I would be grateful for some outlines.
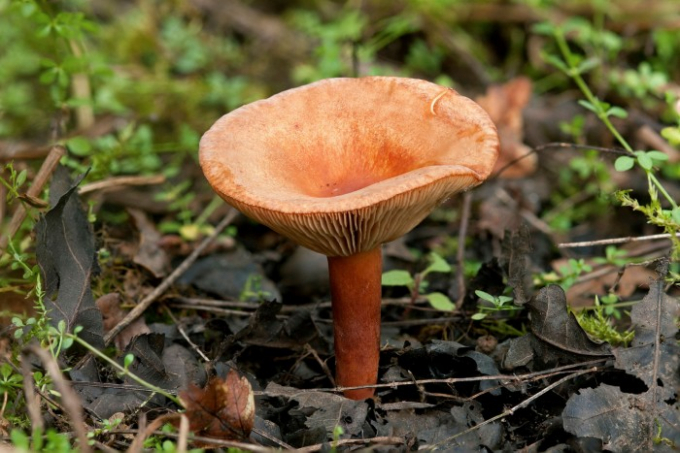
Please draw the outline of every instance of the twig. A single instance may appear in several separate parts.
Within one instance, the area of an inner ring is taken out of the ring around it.
[[[334,379],[333,374],[328,367],[325,361],[322,360],[318,354],[318,353],[312,346],[307,343],[305,346],[306,350],[313,356],[328,378],[332,386],[336,386],[336,383]]]
[[[189,337],[182,327],[180,323],[169,308],[165,304],[164,306],[166,312],[171,318],[177,327],[178,331],[187,342],[197,353],[206,363],[211,361],[200,349]]]
[[[39,431],[42,432],[44,429],[44,425],[40,408],[40,404],[36,396],[32,374],[31,365],[29,360],[21,360],[21,370],[23,375],[24,395],[26,401],[26,405],[33,432]]]
[[[456,274],[456,278],[458,289],[458,298],[456,302],[456,309],[460,310],[464,302],[466,295],[466,289],[464,269],[465,247],[465,241],[468,229],[471,206],[472,196],[471,192],[466,192],[463,197],[463,205],[461,213],[461,218],[458,236],[458,248],[456,256],[457,267]]]
[[[406,444],[406,439],[401,437],[391,436],[382,436],[380,437],[362,439],[341,439],[333,442],[333,446],[340,447],[358,445],[370,446],[377,445],[402,445]],[[309,446],[303,448],[297,449],[298,453],[311,453],[316,452],[328,447],[328,442]]]
[[[575,372],[551,384],[539,392],[515,406],[496,416],[490,418],[470,428],[433,445],[423,447],[422,449],[433,450],[444,445],[451,445],[451,442],[457,438],[467,434],[495,421],[506,417],[513,414],[518,410],[526,407],[532,402],[559,385],[581,375],[598,371],[598,367],[593,367],[588,369]]]
[[[632,242],[637,242],[662,239],[670,239],[671,235],[663,233],[665,234],[660,234],[634,237],[632,236],[628,237],[604,239],[590,241],[574,242],[562,243],[558,244],[558,248],[568,248],[589,247],[593,246],[617,244]],[[680,233],[676,233],[676,237],[680,237]]]
[[[233,220],[238,215],[238,211],[231,209],[219,224],[215,228],[212,234],[204,239],[199,245],[161,284],[138,304],[115,326],[105,335],[104,341],[107,346],[115,337],[132,322],[142,315],[145,310],[179,278],[211,243]]]
[[[66,153],[66,149],[59,145],[51,147],[50,151],[34,179],[33,183],[26,193],[29,197],[38,197],[42,191],[45,185],[56,168],[60,160]],[[26,216],[27,212],[24,204],[19,204],[11,219],[7,229],[0,238],[0,254],[4,253],[10,239],[18,231]]]
[[[493,375],[456,378],[409,380],[399,381],[380,384],[350,387],[321,388],[317,389],[298,389],[298,394],[317,392],[342,392],[346,390],[351,390],[369,388],[394,388],[402,386],[414,385],[421,386],[427,384],[453,384],[467,382],[478,382],[491,380],[508,381],[519,381],[532,380],[535,378],[543,378],[552,376],[560,372],[584,366],[590,366],[606,362],[609,358],[602,358],[593,360],[561,366],[546,370],[535,372],[521,374],[507,375]],[[253,392],[256,396],[268,394],[266,390]]]
[[[126,176],[114,177],[99,181],[84,185],[79,190],[79,194],[83,195],[92,192],[103,190],[121,189],[127,186],[137,186],[161,184],[167,180],[164,175],[155,175],[151,176]]]
[[[270,447],[266,447],[251,443],[232,441],[228,441],[209,437],[189,435],[188,438],[189,441],[196,441],[214,446],[235,448],[254,453],[272,453],[272,449]],[[132,434],[143,435],[145,439],[148,435],[155,435],[175,439],[179,439],[179,434],[175,433],[155,430],[150,430],[147,427],[145,431],[132,429],[118,430],[111,433],[112,434]]]
[[[185,414],[181,414],[180,417],[179,435],[177,440],[177,444],[176,451],[179,453],[185,453],[187,448],[189,432],[189,419]]]
[[[62,404],[69,416],[73,427],[79,442],[79,448],[81,452],[88,453],[92,451],[88,443],[87,432],[85,428],[85,423],[82,414],[82,408],[80,399],[65,379],[56,360],[48,351],[37,346],[33,345],[27,349],[38,357],[49,374],[61,395]],[[30,361],[25,353],[22,360],[27,363]],[[30,388],[34,385],[31,383]]]

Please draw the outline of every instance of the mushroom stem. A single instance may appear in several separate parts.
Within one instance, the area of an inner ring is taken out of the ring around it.
[[[380,245],[372,250],[345,257],[328,257],[334,329],[334,337],[336,361],[336,384],[345,387],[372,385],[377,382],[380,342],[381,287],[382,262]],[[347,390],[343,394],[348,398],[358,400],[373,397],[374,388]]]

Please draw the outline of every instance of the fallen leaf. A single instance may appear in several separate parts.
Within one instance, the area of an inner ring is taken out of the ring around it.
[[[360,435],[368,413],[368,404],[364,401],[356,401],[347,399],[342,396],[329,393],[314,391],[303,391],[294,388],[282,386],[272,382],[266,387],[265,395],[284,397],[297,402],[299,406],[294,410],[305,415],[305,425],[311,429],[323,428],[327,436],[327,440],[332,439],[335,427],[340,426],[345,434],[352,435]]]
[[[132,218],[139,233],[138,247],[132,261],[143,267],[153,274],[154,277],[161,278],[167,275],[170,265],[170,261],[165,249],[160,246],[162,236],[157,230],[154,224],[149,220],[147,215],[141,210],[133,208],[126,209]]]
[[[103,323],[101,315],[94,302],[90,286],[91,277],[98,271],[95,248],[94,237],[85,212],[82,208],[77,193],[77,187],[84,175],[72,183],[68,175],[68,170],[60,165],[55,172],[50,188],[50,210],[36,223],[36,234],[37,238],[36,251],[37,260],[44,277],[45,303],[51,325],[56,327],[61,321],[65,322],[67,331],[72,332],[77,325],[83,328],[79,335],[85,341],[97,348],[103,348]]]
[[[581,327],[573,314],[567,311],[567,300],[563,289],[557,285],[550,285],[541,289],[536,297],[526,305],[530,311],[530,325],[533,336],[539,341],[534,343],[534,349],[538,356],[547,363],[564,358],[576,358],[576,356],[599,357],[611,356],[610,346],[606,343],[597,343],[589,338],[587,334]]]
[[[520,178],[528,176],[536,170],[538,159],[535,153],[529,154],[532,149],[523,144],[523,123],[522,112],[530,100],[532,89],[531,81],[524,77],[518,77],[502,85],[494,85],[489,87],[485,95],[475,99],[487,112],[497,127],[501,145],[499,156],[493,171],[494,173],[504,169],[499,177],[506,178]],[[521,160],[515,160],[525,155]]]
[[[121,322],[128,312],[121,308],[121,301],[120,294],[116,293],[109,293],[98,298],[95,303],[102,315],[104,334]],[[134,321],[114,338],[114,343],[119,350],[125,349],[134,337],[151,332],[149,328],[146,324],[142,316]]]
[[[191,384],[187,390],[180,393],[180,398],[186,409],[186,415],[189,420],[191,431],[199,436],[210,437],[222,440],[243,440],[248,438],[253,427],[255,415],[255,405],[253,392],[249,382],[245,377],[240,377],[236,371],[230,370],[225,379],[213,377],[203,389]]]

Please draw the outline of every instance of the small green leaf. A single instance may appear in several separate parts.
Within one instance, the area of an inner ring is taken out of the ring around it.
[[[617,171],[622,172],[630,170],[634,165],[635,159],[629,156],[621,156],[616,159],[614,166]]]
[[[132,354],[126,354],[124,358],[124,368],[128,369],[132,364],[134,362],[135,356]]]
[[[404,286],[411,287],[414,283],[413,277],[406,271],[402,270],[391,270],[383,273],[382,278],[382,286]]]
[[[485,313],[477,313],[473,315],[470,318],[476,321],[483,320],[488,315]]]
[[[545,61],[554,66],[565,73],[569,71],[568,67],[562,60],[555,56],[550,54],[544,54],[542,55]]]
[[[532,28],[532,32],[537,34],[550,36],[556,31],[556,27],[551,22],[545,21],[547,22],[542,22],[535,24]]]
[[[680,127],[667,127],[663,129],[662,128],[661,133],[662,137],[669,141],[674,146],[680,145]]]
[[[627,111],[620,107],[615,106],[610,108],[609,108],[606,113],[607,116],[613,116],[619,118],[623,118],[621,119],[627,118],[628,114]]]
[[[580,63],[577,68],[576,68],[579,74],[582,74],[587,72],[593,69],[599,65],[600,63],[600,59],[598,58],[588,58]]]
[[[675,223],[680,224],[680,207],[677,207],[673,209],[671,214],[673,219]]]
[[[92,148],[90,143],[87,139],[83,137],[78,136],[67,140],[66,144],[69,150],[74,154],[78,156],[87,156],[90,152]]]
[[[636,157],[638,157],[638,161],[641,167],[648,171],[652,169],[653,167],[653,161],[649,155],[645,153],[641,153]]]
[[[655,150],[651,150],[653,151],[648,151],[646,154],[651,158],[654,160],[659,161],[667,161],[669,157],[668,156],[668,155],[663,152]]]
[[[16,187],[20,187],[26,181],[27,175],[27,171],[28,170],[24,169],[17,175],[15,183]]]
[[[451,267],[448,262],[435,252],[433,252],[428,255],[428,259],[430,262],[429,266],[423,271],[423,274],[427,274],[433,272],[447,273],[451,271]]]
[[[588,101],[584,100],[580,100],[579,99],[578,104],[587,109],[595,113],[598,113],[598,109],[591,103]]]
[[[495,304],[496,300],[496,298],[488,293],[485,292],[480,290],[475,290],[475,294],[480,298],[489,302],[491,302]]]
[[[427,294],[423,296],[429,301],[429,302],[432,307],[438,310],[443,311],[451,311],[455,310],[456,306],[447,296],[443,294],[438,292]]]

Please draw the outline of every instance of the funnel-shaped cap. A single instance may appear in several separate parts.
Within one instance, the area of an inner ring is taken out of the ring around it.
[[[389,77],[329,79],[286,91],[267,99],[244,106],[220,118],[203,137],[200,144],[200,162],[207,179],[219,195],[243,213],[304,246],[330,256],[347,256],[374,248],[407,233],[427,216],[435,206],[451,195],[478,185],[488,176],[497,158],[499,144],[495,126],[481,106],[451,90],[423,80]]]

